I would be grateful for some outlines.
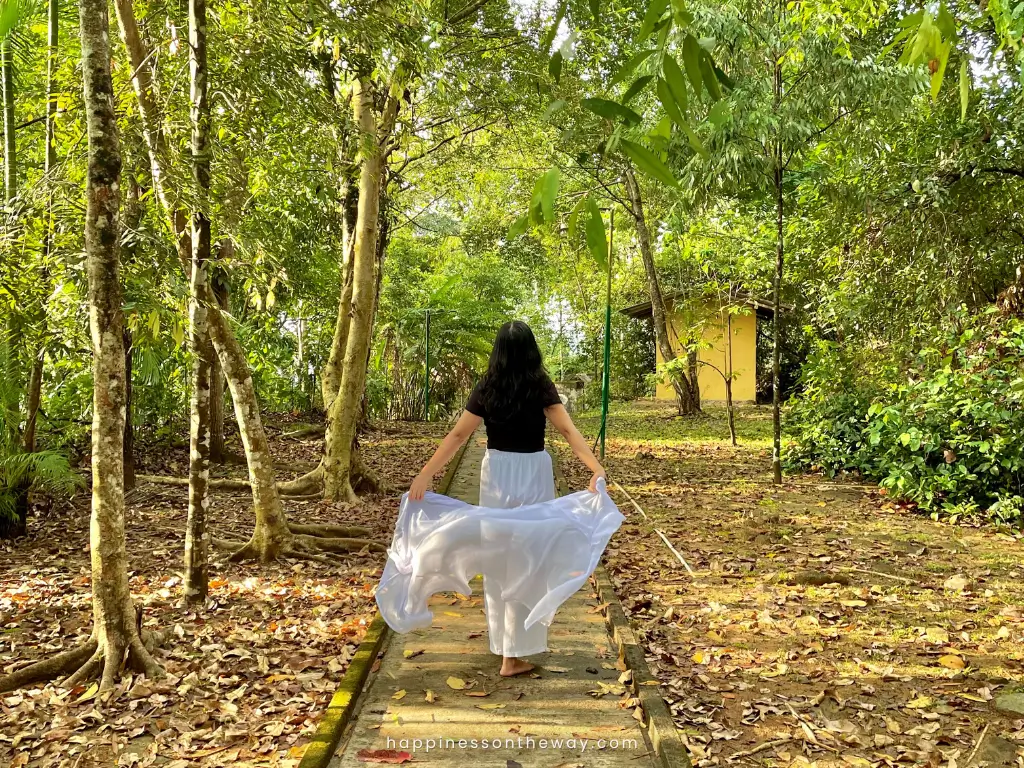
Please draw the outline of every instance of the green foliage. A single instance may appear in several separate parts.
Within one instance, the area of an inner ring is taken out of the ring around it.
[[[9,378],[0,377],[0,518],[10,519],[15,516],[20,497],[29,487],[55,494],[69,495],[82,486],[82,478],[72,470],[66,456],[59,451],[45,450],[29,453],[23,450],[20,443],[19,416],[18,404],[20,391]],[[0,351],[0,365],[6,364],[8,358]]]
[[[788,466],[820,468],[830,473],[851,469],[878,480],[895,498],[907,500],[936,515],[985,514],[996,521],[1019,522],[1024,518],[1021,489],[1024,482],[1024,406],[1024,321],[987,314],[973,319],[956,315],[949,324],[961,330],[942,333],[905,368],[877,353],[854,357],[834,346],[823,347],[805,369],[805,389],[787,416],[795,442],[785,452]]]

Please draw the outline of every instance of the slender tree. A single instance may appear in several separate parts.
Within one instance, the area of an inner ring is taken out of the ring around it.
[[[137,613],[130,594],[124,524],[123,458],[125,382],[122,294],[119,269],[121,155],[111,76],[107,0],[79,0],[80,33],[88,147],[88,168],[86,183],[85,249],[93,365],[91,568],[94,627],[89,642],[0,679],[0,690],[6,690],[35,681],[50,679],[76,669],[66,682],[69,687],[100,673],[100,690],[111,689],[119,678],[126,659],[130,668],[154,677],[163,673],[142,639],[141,613]]]
[[[197,204],[192,219],[191,243],[190,338],[193,355],[193,380],[191,410],[188,517],[186,526],[184,591],[186,602],[203,604],[208,592],[208,562],[209,534],[207,528],[211,442],[211,382],[214,353],[208,331],[206,297],[212,295],[208,277],[211,242],[209,214],[210,162],[208,144],[210,117],[207,77],[207,25],[205,0],[189,0],[189,27],[191,86],[192,162]]]
[[[2,75],[2,101],[4,136],[4,199],[7,206],[11,205],[17,193],[18,183],[17,149],[15,115],[15,93],[13,44],[10,32],[0,39],[0,75]]]

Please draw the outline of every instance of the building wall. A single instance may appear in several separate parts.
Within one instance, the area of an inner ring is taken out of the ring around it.
[[[733,377],[732,384],[734,402],[756,402],[756,315],[751,307],[747,312],[731,316],[731,332],[732,344],[731,357]],[[703,338],[710,347],[699,351],[699,359],[727,373],[730,369],[728,343],[730,324],[728,312],[715,312],[715,307],[709,306],[703,309]],[[701,365],[698,369],[698,379],[702,402],[725,401],[725,387],[722,375],[707,365]],[[672,306],[669,313],[672,323],[680,334],[694,320]],[[657,385],[656,398],[671,400],[675,398],[675,392],[665,376]],[[663,362],[660,350],[656,350],[658,366]],[[678,351],[680,345],[673,336],[673,347]]]

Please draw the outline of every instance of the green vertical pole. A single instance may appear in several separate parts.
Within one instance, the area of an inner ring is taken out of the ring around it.
[[[606,310],[604,334],[604,355],[602,385],[602,409],[600,433],[600,450],[599,455],[601,460],[605,460],[606,444],[607,420],[609,408],[610,388],[610,363],[611,299],[614,229],[614,207],[610,212],[609,251],[607,269],[606,296]]]
[[[430,374],[429,342],[430,340],[430,309],[425,310],[425,368],[424,391],[424,420],[429,422],[429,392],[430,382],[429,378]]]

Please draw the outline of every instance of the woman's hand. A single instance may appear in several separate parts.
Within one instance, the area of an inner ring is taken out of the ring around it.
[[[594,473],[590,481],[589,488],[590,491],[596,493],[597,491],[597,484],[598,478],[603,478],[607,483],[607,476],[605,470],[602,468]]]
[[[422,472],[413,480],[408,493],[410,500],[418,501],[423,499],[425,493],[431,489],[433,477]]]

